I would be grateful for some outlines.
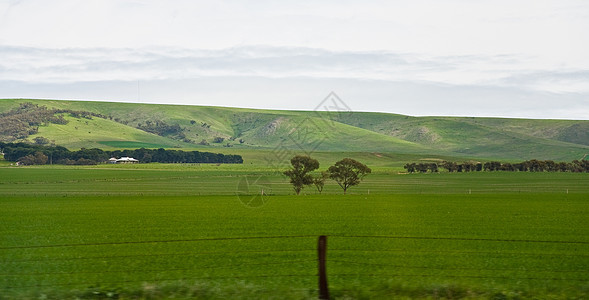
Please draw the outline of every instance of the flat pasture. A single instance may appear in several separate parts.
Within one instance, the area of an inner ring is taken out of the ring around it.
[[[330,181],[321,195],[306,187],[306,195],[295,196],[285,178],[265,168],[242,165],[153,165],[140,166],[52,167],[0,168],[0,299],[41,298],[107,298],[296,299],[317,299],[317,236],[328,235],[327,271],[331,295],[336,299],[409,299],[464,298],[469,299],[588,298],[589,290],[589,178],[586,174],[556,173],[527,173],[399,174],[398,170],[378,168],[348,195],[342,195],[338,186]],[[258,196],[264,188],[264,205],[251,207],[243,200]]]
[[[272,168],[261,166],[237,165],[187,164],[140,164],[135,165],[63,166],[22,167],[16,168],[0,168],[0,195],[43,196],[59,195],[68,196],[158,195],[173,196],[222,195],[235,195],[241,192],[252,194],[261,193],[262,188],[269,195],[295,195],[286,177]],[[405,174],[400,169],[377,167],[360,185],[350,188],[349,193],[354,194],[432,194],[499,193],[589,193],[589,175],[582,173],[566,173],[490,172],[421,174]],[[341,189],[335,181],[327,180],[323,194],[343,194]],[[319,194],[312,185],[303,189],[303,194],[310,195]],[[243,180],[247,180],[248,189],[243,191]]]

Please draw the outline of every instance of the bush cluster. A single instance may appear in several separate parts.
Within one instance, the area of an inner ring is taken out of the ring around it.
[[[164,121],[160,120],[155,120],[153,121],[149,120],[144,123],[138,123],[136,128],[142,130],[146,132],[153,133],[160,136],[166,136],[177,135],[181,138],[187,138],[183,134],[184,129],[177,124],[172,125],[168,124]]]
[[[484,171],[537,172],[589,172],[589,161],[585,160],[575,160],[571,162],[555,162],[551,160],[539,160],[533,159],[518,163],[513,163],[493,161],[483,163],[479,162],[465,162],[461,163],[446,161],[439,163],[407,163],[404,167],[410,174],[415,172],[424,173],[430,172],[435,173],[441,168],[445,169],[449,172],[473,172]]]

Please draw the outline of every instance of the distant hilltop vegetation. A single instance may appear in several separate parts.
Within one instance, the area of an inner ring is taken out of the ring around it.
[[[414,117],[389,113],[288,111],[178,105],[119,103],[112,102],[14,99],[0,100],[0,142],[26,142],[39,145],[59,145],[71,150],[98,148],[109,151],[140,148],[153,149],[219,149],[225,148],[246,149],[271,149],[283,148],[319,151],[398,153],[426,155],[433,154],[454,157],[511,160],[541,159],[546,160],[567,160],[582,159],[589,151],[589,120],[548,120],[462,117]]]

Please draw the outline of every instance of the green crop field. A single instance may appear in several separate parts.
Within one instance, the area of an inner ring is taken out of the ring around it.
[[[540,160],[569,161],[586,159],[589,152],[589,121],[454,117],[417,117],[385,113],[337,111],[287,111],[198,106],[54,100],[0,99],[0,141],[61,145],[71,150],[95,148],[118,150],[143,147],[202,151],[242,155],[243,164],[158,164],[73,166],[55,165],[19,166],[0,157],[0,299],[314,299],[318,298],[317,240],[320,235],[327,236],[327,273],[332,299],[589,299],[589,178],[588,173],[496,172],[405,174],[405,163],[474,162]],[[307,186],[298,197],[283,174],[291,156],[311,152],[325,170],[343,157],[353,157],[373,169],[361,184],[350,188],[346,196],[335,182],[329,180],[321,194]]]
[[[17,167],[0,166],[0,299],[138,299],[176,298],[227,299],[317,299],[317,236],[328,235],[327,270],[331,296],[336,299],[462,299],[586,299],[589,295],[589,180],[586,174],[564,173],[518,173],[490,172],[470,173],[402,174],[398,162],[381,161],[382,157],[364,154],[363,158],[375,163],[374,172],[344,197],[336,183],[329,182],[321,196],[308,186],[302,196],[295,196],[287,180],[271,168],[259,163],[236,165],[179,165],[169,164]],[[319,154],[323,166],[333,163],[327,156]],[[250,153],[251,161],[263,161],[262,157]]]

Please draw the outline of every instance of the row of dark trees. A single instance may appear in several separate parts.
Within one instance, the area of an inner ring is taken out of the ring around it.
[[[327,178],[331,179],[337,182],[342,189],[345,195],[349,187],[358,185],[367,174],[371,173],[371,169],[365,165],[351,158],[344,158],[328,168],[327,171],[320,172],[317,176],[313,176],[311,173],[319,168],[319,161],[308,156],[297,155],[290,160],[292,168],[282,173],[289,178],[294,190],[298,196],[305,186],[314,185],[321,194]]]
[[[518,163],[513,163],[493,161],[483,163],[477,162],[465,162],[461,163],[446,161],[439,163],[408,163],[403,167],[410,173],[425,173],[430,172],[434,173],[439,172],[439,168],[445,169],[449,172],[475,172],[484,171],[537,172],[589,172],[589,161],[585,160],[575,160],[571,162],[555,162],[551,160],[538,160],[534,159]]]
[[[105,151],[97,148],[87,149],[83,148],[77,151],[71,151],[64,147],[60,146],[51,146],[35,145],[24,143],[8,143],[0,142],[0,152],[4,152],[4,158],[9,161],[18,162],[26,165],[37,164],[96,164],[105,162],[112,157],[121,157],[125,156],[137,159],[142,163],[156,162],[163,163],[243,163],[243,158],[239,155],[227,155],[215,153],[194,151],[167,150],[162,148],[158,149],[145,149]]]

